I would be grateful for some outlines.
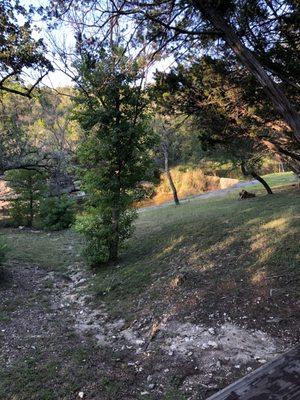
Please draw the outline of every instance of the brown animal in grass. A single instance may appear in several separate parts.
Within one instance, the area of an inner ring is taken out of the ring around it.
[[[239,199],[242,200],[255,197],[257,196],[253,193],[251,193],[245,190],[242,190],[239,194]]]

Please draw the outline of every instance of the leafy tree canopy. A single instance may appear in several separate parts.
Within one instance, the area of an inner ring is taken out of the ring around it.
[[[21,5],[20,0],[1,0],[0,5],[0,90],[6,91],[27,97],[31,97],[33,90],[49,70],[53,69],[50,62],[45,56],[46,49],[42,39],[34,40],[32,33],[32,23],[31,18],[33,9],[27,10]],[[33,71],[39,75],[34,84],[29,87],[26,81],[26,76],[30,77]]]

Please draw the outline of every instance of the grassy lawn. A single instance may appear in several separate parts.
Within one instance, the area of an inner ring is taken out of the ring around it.
[[[282,173],[274,173],[262,176],[266,181],[269,185],[271,188],[275,188],[279,186],[282,186],[296,183],[296,179],[295,175],[291,172],[284,172]],[[255,185],[249,186],[249,189],[259,190],[263,189],[261,184],[257,184]]]
[[[53,270],[63,271],[75,261],[80,260],[81,247],[80,238],[71,230],[50,233],[41,231],[4,228],[0,230],[0,235],[3,235],[8,246],[8,261],[22,262],[40,266],[48,270],[55,271]]]
[[[235,192],[224,198],[200,199],[177,207],[173,206],[141,212],[137,223],[135,236],[131,239],[118,268],[101,270],[93,283],[93,288],[100,298],[105,301],[113,314],[131,319],[151,308],[158,318],[162,312],[172,312],[175,308],[177,314],[184,316],[196,309],[200,311],[194,317],[203,321],[209,313],[228,313],[234,319],[239,319],[242,313],[246,313],[251,321],[248,326],[262,328],[267,318],[275,315],[293,324],[292,310],[299,293],[299,226],[300,210],[299,203],[300,193],[296,188],[276,189],[273,196],[262,194],[252,200],[238,201]],[[184,282],[182,286],[174,289],[172,282],[178,275],[182,275]],[[275,183],[282,183],[280,176],[275,176],[270,179]],[[265,327],[273,329],[272,323]]]
[[[259,194],[256,198],[244,201],[237,201],[237,193],[231,193],[229,196],[195,200],[178,206],[146,210],[139,215],[134,237],[129,241],[121,256],[120,264],[114,268],[102,268],[91,282],[91,290],[96,294],[98,299],[105,302],[113,317],[123,317],[129,321],[148,310],[159,316],[163,310],[167,312],[175,308],[178,315],[183,315],[196,309],[200,312],[194,317],[203,320],[208,313],[216,310],[222,314],[227,308],[233,319],[240,318],[240,314],[246,312],[252,319],[252,325],[260,328],[263,322],[256,317],[266,314],[266,319],[274,312],[279,317],[293,322],[292,314],[298,293],[299,265],[299,190],[294,186],[275,188],[293,182],[293,175],[289,173],[266,176],[268,181],[275,190],[273,196],[267,196],[261,185],[252,188]],[[81,242],[73,231],[58,233],[51,233],[4,229],[10,250],[9,259],[40,265],[49,270],[61,270],[80,259]],[[181,286],[174,289],[173,281],[178,275],[182,276],[184,282]],[[265,299],[265,306],[258,302],[257,298]],[[270,298],[270,289],[274,295]],[[264,307],[269,308],[267,314]]]

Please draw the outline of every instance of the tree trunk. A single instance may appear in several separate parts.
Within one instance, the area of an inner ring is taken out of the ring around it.
[[[118,259],[119,247],[119,218],[120,214],[118,209],[117,207],[112,210],[112,222],[111,220],[112,226],[112,237],[109,244],[109,250],[108,263],[111,264],[115,264]]]
[[[265,188],[268,194],[273,194],[273,193],[270,187],[264,179],[258,175],[255,171],[251,170],[247,170],[244,162],[242,162],[241,167],[241,168],[243,175],[247,176],[251,175],[254,179],[258,180]]]
[[[169,169],[168,156],[168,150],[164,147],[163,151],[164,155],[165,167],[165,172],[167,177],[172,191],[175,204],[175,205],[179,205],[180,204],[177,192],[177,190],[174,183]]]
[[[263,87],[276,109],[288,125],[293,130],[296,141],[300,141],[300,116],[281,89],[266,72],[261,64],[254,55],[241,41],[237,33],[216,10],[213,5],[213,2],[205,0],[193,0],[194,6],[203,13],[206,18],[214,25],[217,30],[221,32],[223,38],[236,55],[241,62],[255,77]]]
[[[260,182],[265,188],[268,194],[273,194],[273,193],[270,187],[266,181],[255,172],[253,171],[250,172],[250,173],[252,177]]]
[[[113,238],[110,243],[109,248],[108,264],[114,264],[116,263],[118,259],[119,245],[119,237],[117,236]]]
[[[111,213],[111,220],[112,236],[109,242],[109,249],[108,264],[114,264],[118,261],[119,250],[120,234],[119,230],[120,216],[120,206],[121,184],[121,180],[122,160],[119,158],[118,162],[116,174],[114,178],[117,180],[117,186],[115,190],[115,198]],[[115,123],[117,127],[120,125],[121,119],[121,115],[120,110],[121,104],[120,93],[118,89],[115,94],[115,103],[114,110],[116,114],[115,119]],[[116,149],[118,155],[122,154],[122,147],[118,139],[116,145]]]

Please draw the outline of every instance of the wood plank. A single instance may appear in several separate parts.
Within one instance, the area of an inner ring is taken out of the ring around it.
[[[261,367],[237,381],[227,387],[221,391],[208,398],[207,400],[300,400],[300,344],[297,347],[285,353],[271,362]]]

